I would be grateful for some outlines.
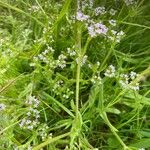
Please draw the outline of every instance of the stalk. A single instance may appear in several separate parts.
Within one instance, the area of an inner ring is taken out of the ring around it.
[[[77,23],[77,42],[76,40],[77,43],[76,44],[78,56],[77,61],[78,59],[77,63],[77,67],[76,78],[76,96],[75,100],[76,104],[76,112],[75,110],[76,114],[76,118],[78,116],[79,102],[79,94],[80,84],[79,86],[80,82],[80,78],[81,64],[82,55],[81,54],[81,25]]]

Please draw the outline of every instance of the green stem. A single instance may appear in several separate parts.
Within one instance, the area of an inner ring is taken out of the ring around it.
[[[56,137],[47,139],[46,141],[34,147],[33,150],[38,150],[44,147],[49,144],[57,141],[63,138],[68,136],[70,133],[69,131],[68,133],[66,133],[62,135],[60,135]]]
[[[101,65],[101,70],[103,68],[106,62],[112,53],[114,48],[114,44],[112,44],[110,49],[107,54]]]
[[[76,59],[78,59],[77,66],[76,81],[76,118],[78,116],[79,102],[79,90],[80,86],[79,88],[80,84],[79,86],[80,82],[80,77],[81,63],[81,58],[82,60],[81,56],[82,58],[81,53],[81,25],[77,23],[77,38],[76,45],[78,54],[78,58]]]
[[[117,133],[118,130],[111,124],[108,118],[106,113],[104,111],[103,113],[102,111],[101,116],[105,122],[109,127],[111,131],[120,143],[123,147],[124,149],[125,150],[129,149],[128,148],[124,142],[122,140]]]

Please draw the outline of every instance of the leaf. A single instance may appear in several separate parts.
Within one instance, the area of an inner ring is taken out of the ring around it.
[[[19,99],[26,96],[27,95],[32,91],[33,84],[31,83],[29,83],[27,87],[26,86],[25,90],[20,93],[18,97]]]
[[[68,136],[70,133],[69,131],[68,133],[66,133],[62,135],[60,135],[56,137],[47,139],[46,141],[34,147],[32,150],[38,150],[44,147],[49,144],[57,141],[63,138]]]
[[[113,107],[114,108],[106,108],[106,112],[112,113],[115,114],[120,114],[121,113],[120,110],[117,109]]]
[[[146,139],[142,139],[137,142],[133,144],[130,145],[138,148],[150,148],[150,138],[144,138]]]
[[[139,133],[142,137],[146,137],[150,138],[150,131],[139,131]]]
[[[43,91],[43,96],[44,96],[49,100],[55,103],[60,107],[71,116],[74,118],[74,115],[71,111],[58,101],[52,97],[48,94],[44,92]]]
[[[131,99],[136,99],[141,101],[139,102],[146,105],[150,105],[150,98],[148,98],[144,96],[139,94],[139,93],[131,91],[128,91],[125,95],[125,97]]]
[[[70,101],[70,103],[71,107],[74,112],[75,112],[76,107],[75,106],[73,99]]]
[[[29,17],[34,20],[40,25],[44,27],[45,25],[40,21],[39,20],[28,13],[27,13],[20,9],[9,4],[5,3],[1,1],[0,2],[0,6],[8,8],[16,11],[17,12],[21,13]]]
[[[109,147],[113,148],[117,148],[118,150],[119,146],[121,149],[120,144],[116,138],[113,137],[115,136],[108,138],[107,142],[109,146]]]
[[[71,130],[70,139],[71,137],[70,144],[70,149],[72,149],[75,141],[76,137],[78,137],[82,128],[83,121],[82,120],[82,116],[80,112],[78,111],[77,115],[74,120]]]

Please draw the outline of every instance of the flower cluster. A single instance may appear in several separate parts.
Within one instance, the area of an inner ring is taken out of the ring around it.
[[[138,76],[136,72],[131,71],[129,74],[122,74],[124,73],[120,74],[119,75],[119,84],[120,84],[122,88],[127,88],[137,91],[135,90],[139,90],[139,83],[134,83],[133,80]],[[112,65],[110,65],[106,70],[104,74],[105,76],[111,78],[116,76],[117,78],[116,70],[114,66]]]
[[[83,0],[81,3],[81,8],[84,10],[88,8],[92,8],[94,3],[93,0]]]
[[[41,61],[47,64],[49,63],[49,60],[47,56],[49,53],[54,51],[52,47],[46,47],[48,48],[41,53],[36,56],[33,57],[34,62],[29,64],[31,65],[29,66],[35,66],[38,61]]]
[[[114,16],[117,12],[117,11],[111,8],[109,12],[110,14],[110,15]]]
[[[29,96],[28,100],[25,102],[26,104],[32,106],[33,108],[37,108],[40,102],[35,96]]]
[[[57,96],[59,93],[60,92],[58,92],[61,87],[62,87],[64,83],[63,80],[58,80],[54,85],[52,91],[56,93]]]
[[[19,124],[20,127],[26,129],[33,130],[31,129],[36,128],[39,123],[40,113],[37,109],[37,106],[38,108],[40,102],[39,101],[36,97],[35,99],[35,96],[29,96],[28,100],[25,102],[26,104],[30,106],[29,110],[26,114],[26,117],[22,119],[20,123]]]
[[[106,76],[111,78],[116,76],[115,75],[116,70],[114,66],[112,65],[110,65],[106,70],[104,74]]]
[[[40,7],[36,5],[32,5],[28,10],[35,13],[39,11],[40,9]]]
[[[86,55],[84,55],[81,60],[79,57],[77,59],[76,57],[76,62],[78,65],[79,61],[79,58],[80,60],[80,65],[82,66],[86,63],[88,56]]]
[[[134,0],[124,0],[124,1],[127,6],[135,4],[137,2]]]
[[[109,20],[110,25],[115,26],[116,26],[116,20],[110,19],[112,20]]]
[[[6,49],[4,50],[6,51],[2,51],[2,56],[5,57],[9,57],[7,56],[12,57],[14,56],[14,52],[9,48],[8,48]]]
[[[137,90],[139,90],[139,83],[132,83],[132,82],[138,75],[137,76],[136,72],[131,71],[131,73],[129,74],[121,74],[120,76],[120,80],[119,81],[120,85],[124,88],[129,88],[136,91]]]
[[[62,69],[66,67],[66,61],[67,57],[63,54],[60,54],[58,57],[58,61],[57,59],[56,62],[57,66],[61,68]]]
[[[94,75],[91,80],[92,83],[94,84],[99,83],[97,84],[101,84],[102,79],[99,74],[95,75]]]
[[[85,21],[89,19],[89,16],[84,14],[80,11],[78,11],[76,15],[76,19],[79,21]]]
[[[52,133],[51,132],[48,136],[48,132],[49,126],[48,128],[47,124],[43,124],[38,130],[38,132],[37,130],[38,134],[42,139],[43,142],[46,138],[51,137],[52,137]]]
[[[65,92],[66,93],[63,93],[62,97],[66,99],[69,99],[72,94],[73,96],[74,92],[73,91],[68,88],[67,88]]]
[[[14,145],[13,148],[13,150],[24,150],[20,148],[17,147],[19,146]],[[27,150],[32,150],[32,146],[30,145],[29,144],[27,148],[26,146]]]
[[[6,106],[5,104],[1,103],[0,104],[0,111],[5,110]]]
[[[102,35],[106,35],[106,34],[108,30],[108,29],[105,25],[100,22],[101,23],[93,23],[89,26],[88,27],[88,32],[91,37],[95,37],[102,34]]]
[[[120,42],[122,38],[125,34],[123,31],[118,32],[114,30],[111,30],[111,34],[112,35],[108,36],[108,39],[112,40],[111,41],[119,43]]]
[[[76,51],[70,48],[67,48],[67,53],[71,56],[75,56],[76,55]]]
[[[106,11],[105,7],[97,7],[96,9],[95,7],[94,13],[95,11],[95,16],[102,15],[103,15],[107,12]]]
[[[64,81],[63,80],[60,80],[56,81],[56,82],[53,87],[52,91],[57,95],[59,95],[64,98],[67,99],[68,99],[75,93],[73,91],[68,88],[67,87],[64,91]]]

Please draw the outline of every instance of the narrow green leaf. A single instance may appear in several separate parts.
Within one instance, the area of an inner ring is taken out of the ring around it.
[[[74,118],[74,115],[71,111],[58,101],[52,97],[48,94],[44,92],[43,91],[43,96],[45,96],[48,100],[52,101],[58,105],[60,107],[71,116]]]

